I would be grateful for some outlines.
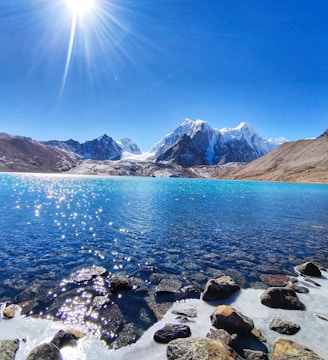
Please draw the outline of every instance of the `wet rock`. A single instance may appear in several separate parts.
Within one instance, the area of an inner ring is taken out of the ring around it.
[[[299,325],[292,322],[287,321],[279,319],[274,319],[270,321],[269,327],[270,329],[277,332],[281,334],[293,335],[299,331],[300,330],[300,326]]]
[[[292,359],[313,360],[323,360],[319,356],[309,349],[299,344],[286,339],[279,338],[274,343],[272,352],[271,356],[271,360],[288,360]]]
[[[39,305],[39,303],[35,301],[31,300],[29,301],[25,301],[18,304],[16,305],[19,306],[21,309],[21,314],[23,315],[29,312]]]
[[[53,294],[56,293],[58,294],[60,291],[59,287],[54,284],[50,282],[46,282],[36,281],[32,283],[26,288],[17,295],[16,300],[18,303],[23,302],[30,301],[32,300],[36,302],[49,302],[51,299]]]
[[[218,359],[223,360],[242,360],[242,358],[233,350],[224,344],[220,341],[214,340],[206,337],[204,338],[198,338],[180,339],[174,340],[169,343],[167,347],[167,351],[166,355],[168,360],[209,360],[214,360]]]
[[[63,358],[58,347],[51,343],[46,343],[38,346],[31,351],[26,360],[63,360]]]
[[[221,341],[226,345],[234,349],[237,344],[236,343],[238,336],[237,334],[231,334],[225,330],[223,329],[217,329],[211,328],[209,332],[206,335],[206,337],[214,340],[217,340]]]
[[[127,276],[123,275],[115,275],[110,278],[110,286],[113,293],[115,293],[119,291],[124,291],[131,290],[133,287],[133,285],[131,281]]]
[[[316,277],[321,277],[321,272],[318,266],[311,262],[307,262],[305,263],[304,263],[295,267],[295,270],[302,275],[306,275]]]
[[[223,275],[215,279],[210,279],[207,283],[202,297],[204,301],[214,301],[228,298],[229,296],[239,290],[240,290],[240,286],[236,284],[234,280],[229,276],[227,276]]]
[[[153,313],[157,320],[161,320],[169,309],[171,308],[172,304],[173,303],[168,301],[166,302],[157,302],[157,300],[153,294],[152,294],[145,298],[145,300],[147,305],[150,311]]]
[[[13,340],[0,340],[0,360],[14,360],[17,352],[19,348],[19,340],[17,339]]]
[[[247,360],[268,360],[268,358],[267,354],[261,351],[259,351],[248,349],[244,349],[244,359]]]
[[[171,279],[166,278],[162,279],[158,285],[155,290],[155,295],[158,296],[172,294],[178,294],[182,286],[182,282],[181,281],[172,279]]]
[[[91,306],[92,304],[92,308],[98,310],[106,305],[111,303],[111,300],[106,296],[96,296],[92,301]]]
[[[270,287],[264,291],[261,295],[260,299],[262,304],[272,308],[277,308],[293,310],[299,310],[304,309],[304,305],[301,303],[294,290],[287,288],[274,287]]]
[[[235,309],[229,306],[225,305],[221,305],[216,307],[211,317],[211,321],[213,326],[218,329],[223,329],[227,331],[231,334],[237,334],[240,336],[246,336],[250,335],[254,327],[254,324],[252,320]]]
[[[93,266],[87,268],[83,268],[71,274],[70,279],[69,277],[69,282],[80,283],[84,282],[89,281],[98,276],[105,276],[109,275],[109,273],[104,267],[98,266],[93,265]]]
[[[50,343],[54,344],[56,346],[60,349],[68,345],[76,345],[76,341],[79,339],[72,332],[63,330],[59,330],[51,341]]]
[[[289,276],[283,275],[266,275],[264,274],[260,276],[261,281],[266,284],[272,287],[283,287],[287,285],[289,281]]]
[[[310,283],[318,287],[322,286],[321,285],[321,284],[306,276],[304,276],[304,279],[305,281]]]
[[[185,338],[191,336],[191,331],[189,327],[189,326],[181,324],[167,324],[162,328],[156,331],[153,338],[157,342],[166,344],[175,339],[181,338]]]
[[[200,289],[195,285],[188,285],[181,288],[177,297],[178,297],[178,300],[182,300],[186,299],[195,298],[199,299],[200,297]]]

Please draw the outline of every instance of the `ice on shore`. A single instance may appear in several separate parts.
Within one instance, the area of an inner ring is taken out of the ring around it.
[[[299,343],[315,352],[324,359],[328,359],[328,322],[321,317],[328,318],[328,310],[327,306],[328,296],[328,272],[322,272],[323,276],[315,281],[323,286],[316,286],[299,278],[299,284],[308,287],[310,291],[308,294],[297,294],[305,306],[304,311],[273,309],[260,304],[260,295],[264,290],[250,289],[243,289],[234,296],[220,303],[230,305],[249,317],[253,320],[255,325],[267,339],[267,346],[270,351],[274,340],[279,337],[283,337]],[[91,335],[79,340],[76,347],[67,347],[62,349],[63,359],[68,360],[96,360],[109,359],[118,360],[125,359],[131,356],[136,359],[150,360],[165,359],[166,355],[166,345],[155,343],[153,339],[154,332],[162,327],[167,323],[177,323],[176,316],[171,309],[197,308],[197,317],[192,319],[189,323],[193,337],[204,337],[211,327],[210,315],[213,311],[215,306],[198,299],[191,299],[175,303],[162,320],[156,323],[150,328],[145,333],[136,343],[118,350],[108,350],[103,343]],[[72,328],[72,325],[66,325],[60,322],[20,317],[9,320],[4,319],[0,320],[0,339],[20,339],[20,348],[16,356],[16,360],[25,360],[30,351],[39,344],[50,341],[58,330]],[[273,318],[288,320],[301,325],[301,330],[293,336],[279,334],[269,329],[269,323]]]

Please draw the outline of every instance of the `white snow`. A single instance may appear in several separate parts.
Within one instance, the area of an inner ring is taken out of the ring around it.
[[[255,325],[267,339],[267,345],[270,351],[275,339],[279,337],[287,338],[311,349],[324,359],[328,360],[328,322],[319,318],[316,314],[321,315],[328,318],[327,302],[328,298],[328,273],[323,271],[323,277],[314,280],[323,286],[317,287],[299,278],[300,284],[306,286],[310,289],[310,294],[297,294],[306,307],[304,311],[273,309],[260,304],[260,295],[263,290],[248,289],[239,291],[236,296],[220,302],[230,305],[252,319]],[[119,360],[130,358],[147,360],[166,359],[166,345],[158,344],[153,341],[153,333],[168,323],[177,323],[176,316],[169,310],[164,318],[152,326],[136,343],[118,350],[108,350],[103,343],[91,335],[87,335],[84,339],[79,340],[77,347],[67,347],[62,350],[64,360],[100,360],[104,359]],[[19,317],[10,320],[2,319],[0,323],[0,339],[12,339],[19,338],[21,342],[16,358],[18,360],[25,360],[28,354],[35,346],[51,340],[58,330],[68,328],[63,323],[46,320]],[[193,337],[205,336],[211,327],[210,314],[214,311],[214,306],[197,299],[174,303],[173,309],[184,309],[193,307],[197,309],[197,317],[193,318],[194,322],[189,323]],[[273,317],[291,321],[301,325],[301,330],[296,334],[292,336],[279,334],[269,329],[269,323]],[[82,326],[78,329],[83,331]],[[26,342],[21,341],[25,338]]]
[[[140,162],[148,160],[155,156],[155,154],[151,152],[143,152],[140,154],[136,154],[129,152],[125,151],[122,153],[122,157],[121,159],[122,161],[127,160],[138,162]]]

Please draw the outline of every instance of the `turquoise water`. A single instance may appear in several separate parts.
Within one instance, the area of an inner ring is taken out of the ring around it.
[[[135,274],[145,265],[156,266],[162,273],[178,277],[184,284],[197,283],[201,288],[207,279],[221,273],[231,274],[242,286],[258,286],[261,274],[293,274],[293,267],[300,262],[312,258],[328,267],[328,186],[273,183],[240,182],[191,179],[167,179],[124,177],[82,177],[51,175],[14,175],[2,174],[0,178],[0,247],[0,299],[13,299],[35,281],[57,284],[77,269],[95,264],[103,266],[112,273]]]

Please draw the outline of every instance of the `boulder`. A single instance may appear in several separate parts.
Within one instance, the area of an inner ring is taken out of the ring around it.
[[[297,333],[300,329],[300,327],[299,325],[292,322],[287,321],[278,319],[274,319],[270,321],[269,327],[270,329],[277,332],[281,334],[293,335]]]
[[[175,339],[181,338],[185,338],[191,336],[191,331],[189,327],[190,326],[179,324],[167,324],[162,328],[156,331],[153,338],[157,342],[166,344]]]
[[[17,352],[19,348],[19,340],[17,339],[13,340],[0,340],[0,360],[14,360]]]
[[[68,345],[76,345],[76,340],[79,338],[75,336],[75,334],[69,331],[61,330],[59,330],[51,341],[50,343],[54,344],[56,346],[60,349]]]
[[[195,298],[199,299],[200,297],[200,290],[197,286],[193,285],[188,285],[181,288],[178,295],[178,300],[182,300],[186,299]]]
[[[181,281],[172,279],[171,279],[166,278],[162,279],[158,285],[155,290],[155,295],[157,296],[171,294],[178,294],[182,286],[182,285]]]
[[[261,295],[260,299],[262,304],[272,308],[278,308],[292,310],[299,310],[304,309],[304,305],[300,301],[296,293],[293,289],[288,288],[274,287],[270,287],[264,291]]]
[[[110,286],[113,293],[115,293],[119,291],[124,291],[131,290],[133,287],[133,285],[131,281],[127,276],[123,275],[115,275],[110,278]]]
[[[309,349],[299,344],[289,340],[280,338],[274,342],[272,353],[271,356],[271,360],[289,360],[293,359],[312,360],[323,360],[319,356]]]
[[[208,338],[190,338],[188,339],[180,339],[174,340],[169,343],[167,347],[167,351],[166,355],[168,360],[242,360],[242,358],[233,350],[224,344],[220,341],[215,340]]]
[[[295,267],[295,270],[302,275],[306,275],[316,277],[321,277],[321,272],[318,266],[311,262],[306,262]]]
[[[230,295],[240,290],[240,286],[236,284],[234,280],[229,276],[227,276],[223,275],[215,279],[211,279],[208,281],[206,285],[203,293],[203,297],[202,297],[204,301],[215,301],[228,298]]]
[[[3,310],[3,314],[6,318],[10,319],[14,317],[16,312],[18,309],[16,305],[12,304],[10,305],[9,305]]]
[[[32,350],[26,359],[27,360],[63,360],[63,358],[57,346],[51,343],[46,343],[38,346]]]
[[[236,334],[240,336],[246,336],[250,335],[254,327],[254,324],[252,320],[235,309],[229,306],[225,305],[221,305],[216,307],[211,317],[211,321],[213,326],[218,329],[223,329],[227,331],[231,334]]]
[[[222,342],[226,345],[234,349],[237,344],[236,343],[238,336],[237,334],[231,334],[225,330],[223,329],[217,329],[211,328],[209,332],[206,335],[206,337],[214,340],[218,340]]]

